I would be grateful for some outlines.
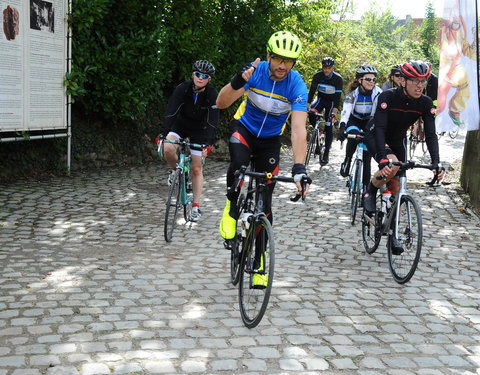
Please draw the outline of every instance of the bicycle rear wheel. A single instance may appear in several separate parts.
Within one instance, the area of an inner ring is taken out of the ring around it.
[[[420,209],[416,201],[410,195],[405,195],[401,197],[399,220],[396,224],[398,232],[398,241],[404,250],[399,254],[393,254],[392,237],[395,233],[395,222],[392,220],[392,228],[393,234],[389,235],[388,246],[388,254],[389,266],[394,279],[397,283],[402,284],[410,280],[416,270],[420,257],[423,237],[423,233],[421,213]]]
[[[172,182],[166,204],[165,220],[164,225],[164,236],[166,241],[170,242],[172,238],[174,229],[176,224],[178,211],[181,205],[180,199],[182,184],[182,173],[183,173],[181,169],[177,169],[173,177]]]
[[[307,148],[307,152],[305,162],[305,166],[307,167],[309,163],[311,157],[314,156],[315,150],[317,144],[317,140],[318,134],[316,130],[314,129],[313,128],[312,132]]]
[[[259,215],[251,225],[247,238],[248,244],[242,257],[239,288],[239,301],[241,317],[246,327],[253,328],[257,326],[261,320],[266,310],[271,292],[273,280],[274,272],[275,250],[272,227],[269,221],[264,215]],[[265,281],[264,285],[254,284],[254,279],[255,275],[261,276]]]
[[[354,173],[353,178],[353,185],[351,193],[351,205],[350,209],[351,219],[351,224],[354,225],[357,211],[361,197],[361,190],[362,168],[362,160],[357,159],[355,163]]]
[[[366,212],[364,208],[362,218],[362,233],[364,248],[368,254],[373,254],[377,249],[381,239],[382,222],[383,216],[383,212],[377,209],[370,217]],[[382,195],[378,194],[376,207],[381,207],[381,196]]]
[[[418,143],[418,137],[413,135],[410,135],[409,148],[409,154],[410,160],[412,160],[414,156],[415,150]]]

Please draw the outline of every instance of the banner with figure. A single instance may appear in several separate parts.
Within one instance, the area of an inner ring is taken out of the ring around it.
[[[444,7],[444,13],[441,25],[440,60],[439,75],[438,98],[436,124],[437,132],[442,132],[455,130],[459,127],[469,130],[478,130],[480,118],[479,111],[479,85],[477,55],[477,23],[476,0],[445,0]]]

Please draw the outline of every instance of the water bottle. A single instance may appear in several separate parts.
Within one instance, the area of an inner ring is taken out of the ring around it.
[[[241,219],[242,233],[242,237],[246,238],[248,230],[250,225],[249,220],[250,215],[251,217],[251,212],[245,211],[247,212],[244,212]]]
[[[386,189],[385,190],[382,195],[382,211],[386,213],[390,208],[391,206],[391,197],[392,195],[390,190]]]

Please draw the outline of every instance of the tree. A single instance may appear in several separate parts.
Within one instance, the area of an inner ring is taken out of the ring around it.
[[[435,15],[435,11],[431,2],[428,2],[426,10],[426,14],[419,31],[421,40],[421,48],[426,59],[428,61],[432,63],[432,65],[438,66],[438,62],[439,56],[437,44],[437,39],[439,31],[439,21]]]

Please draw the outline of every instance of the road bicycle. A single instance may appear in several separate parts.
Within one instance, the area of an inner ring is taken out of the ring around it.
[[[424,127],[424,122],[419,118],[411,128],[409,140],[409,155],[410,159],[413,159],[418,144],[421,144],[421,148],[424,156],[427,151],[427,147],[425,138]]]
[[[191,143],[184,139],[174,140],[170,140],[164,139],[163,142],[179,145],[179,154],[176,169],[172,177],[171,184],[166,204],[164,228],[164,237],[167,242],[171,241],[175,227],[177,223],[177,217],[179,209],[183,206],[184,218],[186,222],[191,221],[191,212],[193,203],[192,180],[192,175],[190,167],[191,161],[191,157],[188,152],[188,147],[205,148],[206,145]]]
[[[457,136],[459,132],[460,127],[459,126],[455,126],[457,127],[453,130],[446,132],[438,132],[437,134],[437,138],[440,139],[444,134],[448,133],[448,134],[451,139],[455,139]]]
[[[410,161],[404,162],[391,162],[390,165],[399,166],[400,188],[398,194],[387,199],[383,199],[382,190],[379,188],[376,200],[376,211],[370,215],[364,208],[362,220],[362,232],[363,242],[366,252],[370,254],[374,253],[378,247],[382,236],[387,236],[387,247],[389,267],[395,281],[400,284],[408,282],[414,274],[420,258],[423,238],[423,232],[421,212],[420,208],[414,197],[407,192],[407,185],[406,170],[416,168],[433,169],[432,165],[423,165]],[[393,249],[393,238],[396,238],[403,249]]]
[[[359,141],[357,145],[355,162],[352,165],[347,181],[346,186],[347,186],[350,199],[350,210],[351,224],[354,225],[356,217],[357,209],[362,206],[362,195],[364,190],[363,181],[363,157],[364,151],[367,151],[367,147],[363,142],[363,134],[347,134],[345,138],[354,139]]]
[[[311,158],[318,156],[319,163],[321,162],[323,155],[325,151],[325,135],[322,129],[325,125],[325,120],[323,119],[323,115],[314,109],[310,109],[308,114],[313,114],[316,119],[315,124],[312,129],[310,139],[308,143],[306,157],[305,162],[305,166],[307,167]]]
[[[273,282],[275,259],[275,245],[273,231],[271,224],[264,212],[264,205],[267,183],[274,181],[287,182],[294,182],[293,178],[278,176],[264,172],[254,172],[253,160],[249,172],[245,165],[235,172],[235,182],[229,189],[240,192],[237,202],[237,214],[235,218],[237,222],[236,234],[233,239],[224,241],[224,246],[231,251],[231,280],[234,285],[239,284],[239,304],[242,321],[247,328],[254,328],[259,324],[265,313],[268,304]],[[246,176],[249,184],[244,184]],[[302,182],[303,190],[306,182]],[[255,280],[257,277],[260,283]]]

